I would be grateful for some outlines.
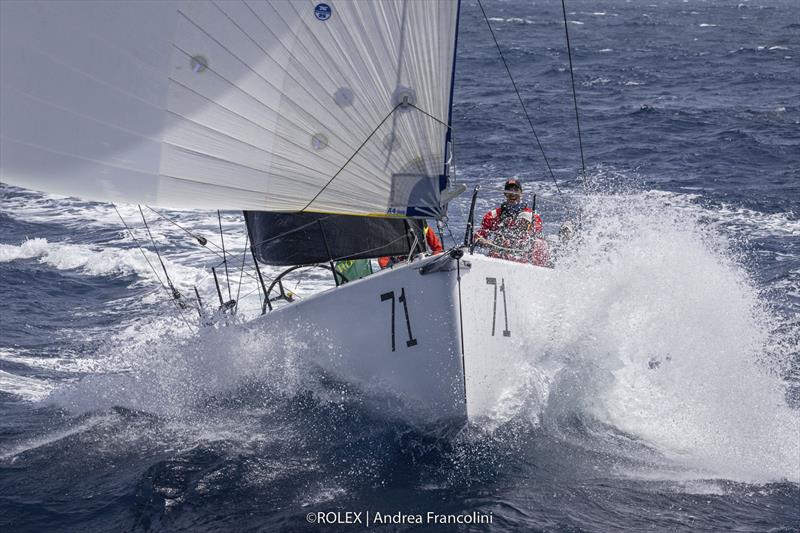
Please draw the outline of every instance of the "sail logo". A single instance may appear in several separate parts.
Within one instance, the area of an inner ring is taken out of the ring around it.
[[[326,21],[330,18],[332,14],[332,10],[329,5],[324,3],[320,3],[315,6],[314,13],[316,18],[321,21]]]

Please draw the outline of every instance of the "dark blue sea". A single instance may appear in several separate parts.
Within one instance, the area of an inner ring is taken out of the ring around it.
[[[376,531],[800,531],[800,2],[793,0],[569,0],[566,6],[587,173],[583,180],[560,2],[552,0],[483,0],[486,11],[553,172],[547,170],[476,1],[464,0],[459,34],[453,124],[459,182],[482,185],[478,212],[497,204],[503,179],[516,175],[536,200],[550,238],[580,212],[581,236],[559,255],[557,266],[569,312],[549,326],[553,332],[518,365],[525,385],[511,392],[494,417],[446,438],[429,434],[396,417],[375,414],[367,397],[308,372],[301,339],[265,338],[243,321],[196,331],[197,316],[179,316],[144,257],[158,264],[135,205],[118,207],[148,251],[142,256],[111,206],[0,186],[0,532],[76,531],[364,531],[365,524],[321,525],[307,522],[307,513],[344,512],[491,516],[491,525],[370,525]],[[219,259],[153,211],[144,210],[171,277],[181,291],[216,299],[210,269]],[[164,215],[219,244],[216,212],[164,211]],[[241,319],[257,317],[260,300],[249,269],[239,290],[234,264],[231,284],[242,300]],[[222,213],[226,247],[241,255],[246,239],[240,213]],[[468,194],[452,204],[445,242],[463,239]],[[320,290],[324,279],[298,280],[297,292]]]

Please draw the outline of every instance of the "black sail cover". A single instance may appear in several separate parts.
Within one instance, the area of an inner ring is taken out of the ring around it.
[[[244,211],[249,236],[259,261],[265,264],[280,266],[305,265],[345,259],[365,259],[386,256],[408,255],[416,240],[416,250],[425,250],[424,220],[401,218],[386,218],[308,213],[294,213],[290,214],[253,211]]]

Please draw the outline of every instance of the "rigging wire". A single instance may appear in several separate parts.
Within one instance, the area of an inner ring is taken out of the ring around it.
[[[168,217],[162,213],[149,206],[146,205],[147,208],[161,218],[177,227],[198,241],[198,243],[205,247],[207,251],[215,255],[221,260],[219,264],[222,264],[223,256],[219,253],[207,247],[206,244],[210,244],[219,250],[223,250],[220,246],[200,235],[193,233],[176,222],[175,220]],[[258,282],[257,277],[248,272],[244,273],[253,281]],[[226,255],[232,255],[230,252]]]
[[[478,4],[488,27],[497,49],[522,108],[524,114],[526,118],[537,145],[541,153],[550,176],[557,190],[560,195],[561,192],[543,147],[533,125],[532,121],[509,68],[492,28],[483,6],[481,0],[478,0]]]
[[[154,213],[165,220],[171,223],[195,239],[202,246],[206,246],[206,244],[210,244],[214,246],[219,249],[221,248],[214,243],[209,241],[204,237],[200,235],[193,233],[179,224],[174,220],[157,211],[148,205],[146,205],[147,208]]]
[[[132,230],[125,221],[119,212],[115,204],[111,204],[123,225],[133,239],[142,255],[161,286],[162,287],[169,292],[169,288],[164,284],[157,271],[150,261],[144,251],[144,249]],[[170,300],[176,307],[184,324],[194,333],[194,329],[186,318],[180,305],[173,295],[171,295]]]
[[[252,289],[240,298],[245,299],[257,292],[258,292],[260,302],[261,300],[261,289],[262,288],[258,287],[254,289]]]
[[[300,212],[304,212],[327,188],[334,180],[355,157],[366,144],[373,136],[394,113],[399,108],[404,105],[414,105],[406,100],[395,105],[395,106],[384,118],[367,137],[356,150],[322,188],[317,193]]]
[[[587,188],[586,181],[586,170],[580,123],[578,107],[575,84],[573,64],[571,52],[571,48],[568,29],[567,12],[566,14],[565,0],[561,0],[564,24],[570,71],[571,83],[576,122],[581,160],[582,176],[582,182],[585,192]]]
[[[452,132],[453,130],[452,126],[446,123],[440,119],[425,111],[406,99],[405,99],[393,108],[367,137],[345,163],[337,171],[321,190],[316,194],[300,212],[304,212],[327,188],[333,181],[353,159],[373,136],[396,110],[402,106],[407,106],[419,111],[436,122],[442,125]],[[306,226],[302,226],[285,233],[287,234],[301,229]],[[261,243],[281,237],[283,235],[278,235],[264,241]],[[451,147],[454,147],[454,143],[451,139]],[[305,225],[310,226],[315,222]],[[453,166],[455,170],[455,162]]]
[[[402,240],[407,239],[407,234],[404,234],[399,237],[391,241],[369,249],[360,251],[359,253],[362,254],[370,253],[382,249],[380,248],[388,247]],[[334,261],[344,260],[348,258],[348,256],[345,256],[337,258],[333,258]]]
[[[124,226],[127,230],[137,245],[137,247],[153,273],[158,280],[160,285],[166,290],[170,290],[163,282],[154,266],[152,264],[147,256],[144,252],[144,250],[139,241],[134,234],[131,228],[127,224],[117,209],[116,205],[111,204]]]
[[[247,254],[248,250],[249,238],[249,232],[246,237],[246,242],[243,251],[242,262],[240,272],[240,277],[237,290],[237,296],[236,301],[238,306],[240,291],[241,291],[242,281]]]
[[[222,246],[223,260],[226,276],[227,287],[229,295],[229,300],[232,299],[230,283],[228,268],[227,259],[227,255],[225,251],[224,236],[221,221],[221,214],[220,210],[217,210],[221,241]]]
[[[173,299],[177,301],[181,298],[181,294],[175,287],[171,279],[170,278],[165,265],[160,255],[160,253],[148,225],[140,204],[138,207],[145,227],[164,273],[170,290],[171,290]]]
[[[451,229],[448,222],[447,221],[444,225],[447,230],[451,240],[453,242],[453,246],[454,248],[458,246],[458,242],[457,242]],[[444,232],[439,232],[442,233]]]

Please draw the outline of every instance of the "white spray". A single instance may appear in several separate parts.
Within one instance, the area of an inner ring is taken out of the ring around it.
[[[700,210],[670,208],[658,195],[630,194],[592,197],[586,204],[580,242],[573,242],[557,264],[557,279],[548,295],[538,295],[534,304],[548,309],[549,323],[532,327],[530,343],[537,348],[538,359],[524,364],[549,371],[549,398],[539,407],[545,420],[551,411],[572,409],[641,440],[665,456],[705,477],[722,477],[745,481],[800,480],[800,414],[786,403],[786,386],[780,375],[792,354],[775,350],[788,344],[771,338],[779,317],[767,308],[756,287],[732,252],[733,246],[719,231],[702,223]],[[570,380],[573,387],[558,386],[564,376],[578,373],[582,377]]]

